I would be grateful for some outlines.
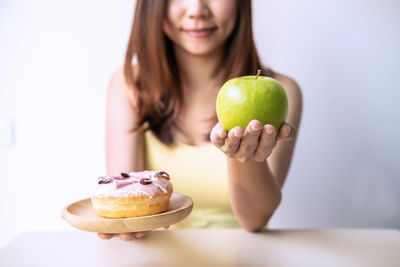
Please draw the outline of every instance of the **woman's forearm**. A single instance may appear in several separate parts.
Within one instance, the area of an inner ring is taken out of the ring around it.
[[[256,231],[263,227],[268,221],[278,206],[281,200],[281,190],[272,173],[266,161],[262,162],[250,161],[242,163],[233,158],[227,158],[228,178],[229,196],[232,208],[239,222],[244,229],[248,231]]]

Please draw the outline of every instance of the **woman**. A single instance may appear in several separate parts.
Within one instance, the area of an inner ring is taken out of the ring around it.
[[[289,100],[289,112],[286,123],[281,127],[278,136],[273,125],[263,125],[257,120],[251,121],[245,130],[237,127],[227,132],[217,123],[215,106],[218,90],[225,81],[231,78],[255,73],[262,68],[253,42],[251,19],[251,0],[172,0],[168,1],[152,0],[138,0],[124,67],[115,73],[110,81],[107,103],[107,127],[106,132],[107,172],[110,174],[148,169],[162,169],[170,173],[175,191],[191,196],[195,203],[193,213],[177,227],[241,227],[248,231],[256,231],[265,226],[281,201],[281,190],[288,172],[295,144],[295,133],[299,126],[302,107],[301,91],[294,80],[263,67],[263,75],[278,79],[285,89]],[[145,232],[120,234],[121,238],[127,240],[144,236]],[[112,234],[98,234],[102,238],[110,238]]]

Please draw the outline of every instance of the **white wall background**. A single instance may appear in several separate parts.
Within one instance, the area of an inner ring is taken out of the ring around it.
[[[277,228],[350,227],[400,227],[400,106],[400,81],[398,74],[400,67],[400,2],[395,0],[336,0],[272,1],[254,0],[255,37],[260,54],[265,64],[296,79],[303,89],[304,99],[303,120],[293,163],[284,191],[284,200],[271,222],[271,226]],[[73,230],[60,217],[61,210],[67,204],[90,195],[95,177],[104,173],[104,121],[106,89],[111,73],[122,64],[134,7],[134,1],[54,1],[2,0],[0,6],[0,247],[21,231],[44,230]]]

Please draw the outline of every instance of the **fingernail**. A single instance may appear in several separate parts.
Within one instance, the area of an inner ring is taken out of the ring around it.
[[[142,238],[147,235],[146,231],[145,233],[137,233],[135,234],[135,238],[139,239]]]
[[[241,136],[240,132],[236,131],[234,133],[235,137],[240,137]]]
[[[251,128],[252,128],[253,131],[259,131],[261,128],[262,127],[258,124],[253,124]]]
[[[269,128],[267,128],[266,132],[268,135],[272,135],[273,133],[273,129]]]
[[[290,126],[287,126],[288,130],[286,136],[287,137],[289,137],[291,133],[291,129],[292,130]]]

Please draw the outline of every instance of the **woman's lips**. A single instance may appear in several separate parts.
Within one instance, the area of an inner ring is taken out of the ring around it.
[[[216,27],[212,28],[202,29],[183,29],[183,31],[187,34],[192,37],[200,38],[207,37],[213,33],[216,29]]]

